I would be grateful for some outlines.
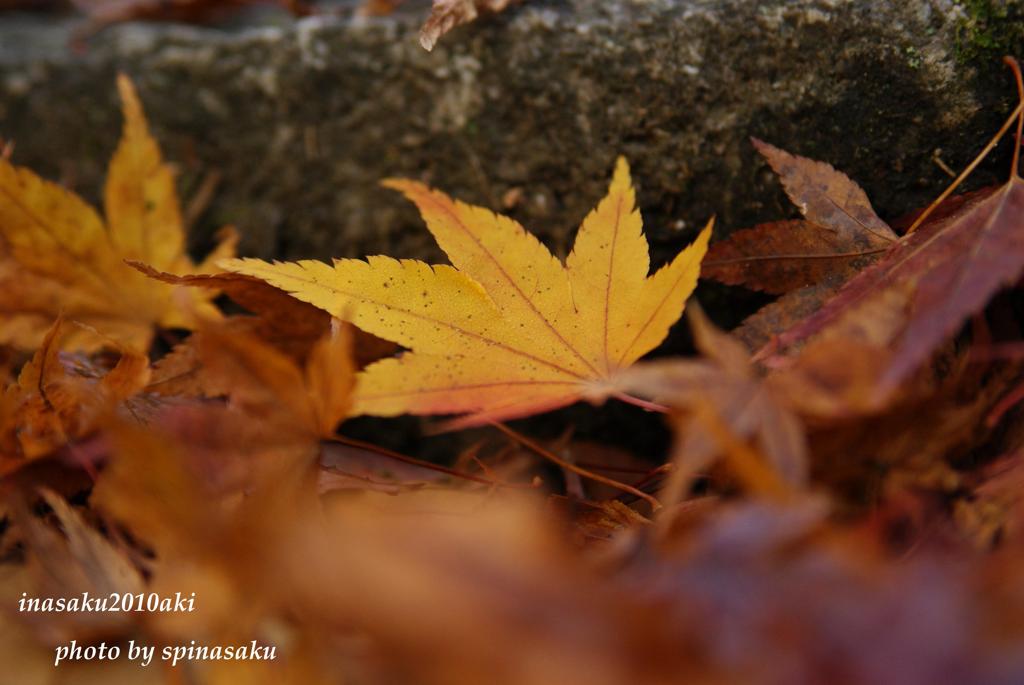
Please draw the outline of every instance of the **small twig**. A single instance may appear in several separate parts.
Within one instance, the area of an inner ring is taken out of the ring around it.
[[[641,399],[620,391],[616,391],[611,396],[625,403],[642,408],[648,411],[659,413],[667,413],[670,411],[667,406]]]
[[[565,460],[531,439],[498,422],[491,422],[493,426],[506,435],[541,456],[561,467],[578,475],[634,495],[648,502],[654,512],[662,507],[656,498],[629,485],[593,472]]]
[[[933,212],[964,180],[999,142],[1015,121],[1018,121],[1018,129],[1020,129],[1021,114],[1024,110],[1024,99],[1017,106],[1002,126],[985,147],[954,181],[918,217],[906,231],[905,236],[912,234]],[[1017,163],[1019,152],[1019,144],[1014,154],[1014,166],[1012,172],[1013,176],[1017,174]]]
[[[1011,178],[1019,178],[1019,166],[1022,132],[1024,132],[1024,79],[1022,75],[1020,67],[1016,59],[1010,56],[1005,56],[1003,60],[1011,69],[1013,73],[1017,87],[1020,104],[1019,103],[1018,108],[1021,112],[1018,117],[1017,122],[1017,128],[1015,139],[1014,151],[1011,166]]]
[[[941,157],[941,149],[936,148],[933,152],[932,161],[945,173],[952,178],[956,178],[956,172],[951,168],[945,162]]]
[[[1009,393],[999,400],[995,407],[990,412],[986,418],[985,425],[989,428],[996,426],[1001,420],[1005,414],[1018,404],[1024,401],[1024,383],[1014,388]]]
[[[490,478],[493,480],[497,480],[496,476],[491,468],[486,464],[475,454],[470,455],[471,460],[473,461],[486,477]]]
[[[633,486],[640,489],[652,483],[664,474],[671,474],[675,468],[674,464],[670,463],[666,463],[646,472],[642,478],[634,483]]]
[[[205,174],[198,188],[192,195],[183,212],[183,223],[186,229],[193,227],[200,217],[210,205],[216,190],[222,178],[222,173],[217,169],[212,169]]]
[[[487,478],[470,474],[429,462],[421,460],[360,440],[339,435],[335,435],[326,439],[330,441],[369,451],[404,463],[442,473],[454,477],[491,486],[531,489],[537,486],[534,484],[520,484],[500,482]]]

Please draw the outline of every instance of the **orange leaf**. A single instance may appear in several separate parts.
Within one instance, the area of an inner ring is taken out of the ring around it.
[[[213,386],[224,389],[232,402],[251,418],[279,426],[282,431],[296,431],[313,437],[329,437],[350,409],[355,372],[351,356],[351,336],[345,328],[335,325],[329,333],[314,345],[303,371],[291,358],[253,334],[220,324],[208,324],[198,332],[197,357],[202,366],[201,372]]]
[[[7,409],[2,428],[7,454],[18,457],[0,468],[0,472],[17,468],[27,461],[48,455],[72,440],[86,436],[96,429],[98,421],[104,413],[120,405],[140,392],[149,380],[150,371],[147,357],[125,349],[116,365],[107,372],[81,356],[65,357],[60,353],[60,342],[70,325],[59,319],[48,331],[39,350],[22,369],[17,382],[6,387],[4,403]]]

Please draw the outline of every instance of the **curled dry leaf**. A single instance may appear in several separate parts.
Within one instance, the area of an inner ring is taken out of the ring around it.
[[[161,270],[188,271],[208,269],[212,261],[196,266],[185,252],[185,237],[171,168],[163,162],[155,140],[150,136],[140,102],[127,76],[117,78],[125,120],[123,137],[111,161],[104,193],[106,223],[78,196],[0,157],[0,342],[34,351],[58,313],[92,326],[124,347],[141,352],[147,350],[155,327],[191,327],[193,311],[214,316],[213,293],[177,288],[148,279],[125,264],[125,259],[140,260]],[[91,351],[103,342],[83,329],[66,339],[64,346]],[[234,254],[234,236],[228,235],[208,258],[214,260]]]
[[[22,369],[16,381],[4,389],[4,405],[7,411],[0,415],[4,423],[0,427],[4,456],[0,460],[0,474],[20,467],[29,461],[48,455],[73,440],[84,437],[96,429],[101,418],[139,393],[147,384],[150,371],[147,357],[129,350],[123,350],[117,364],[109,370],[101,368],[82,356],[63,355],[60,351],[60,338],[73,326],[59,319],[48,331],[39,350]]]
[[[387,181],[417,204],[430,230],[456,268],[381,257],[336,260],[332,266],[314,260],[273,264],[253,259],[226,260],[220,264],[227,270],[257,277],[360,327],[368,332],[411,349],[410,353],[373,364],[360,373],[353,414],[466,414],[458,425],[470,425],[524,416],[565,406],[582,399],[600,401],[616,390],[611,379],[664,340],[694,288],[711,229],[710,221],[694,243],[667,265],[649,277],[649,253],[626,162],[620,158],[607,197],[585,219],[565,266],[515,221],[451,199],[414,181]]]
[[[430,51],[441,37],[457,26],[471,22],[482,12],[495,13],[504,10],[518,0],[433,0],[431,12],[420,32],[420,42],[424,49]]]

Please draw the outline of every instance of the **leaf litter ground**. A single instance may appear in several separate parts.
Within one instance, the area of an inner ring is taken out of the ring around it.
[[[585,219],[565,265],[517,223],[407,179],[386,182],[416,204],[452,266],[380,258],[290,264],[230,259],[231,239],[199,266],[187,257],[173,178],[148,130],[137,95],[121,78],[126,127],[108,174],[104,219],[69,192],[3,160],[0,164],[2,275],[8,285],[0,319],[5,385],[0,408],[0,653],[17,682],[235,683],[404,682],[445,683],[892,682],[1020,682],[1024,677],[1022,450],[1021,279],[1024,251],[1018,152],[1007,185],[965,200],[944,196],[901,236],[875,214],[865,193],[839,170],[754,141],[805,218],[740,230],[706,250],[712,227],[653,276],[626,162],[617,162],[608,194]],[[500,423],[578,401],[623,400],[665,415],[678,439],[661,463],[565,433],[558,440],[539,440]],[[337,433],[347,416],[441,415],[448,431],[476,425],[477,441],[443,465],[423,462]],[[704,276],[780,296],[732,335],[716,329],[692,302],[687,314],[700,357],[642,362],[680,317],[701,269]],[[84,645],[274,644],[275,660],[187,659],[178,665],[68,660],[54,668],[54,651],[73,640]],[[84,594],[197,593],[195,613],[17,613],[18,598]],[[217,294],[234,300],[247,314],[222,312]],[[167,354],[153,340],[179,340]]]

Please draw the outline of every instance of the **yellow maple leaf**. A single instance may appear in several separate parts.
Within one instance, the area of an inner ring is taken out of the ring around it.
[[[654,275],[649,277],[649,255],[626,161],[619,158],[607,197],[585,219],[565,266],[517,222],[483,208],[466,205],[412,180],[386,180],[385,185],[400,191],[418,206],[427,226],[454,266],[431,266],[419,261],[377,257],[335,260],[333,266],[314,260],[273,264],[251,258],[220,261],[221,268],[260,278],[373,334],[409,348],[410,352],[369,365],[359,376],[353,415],[465,414],[461,426],[515,418],[568,405],[582,399],[599,401],[614,393],[613,377],[662,342],[695,287],[711,230],[711,221],[695,242]]]
[[[129,79],[122,74],[117,80],[125,121],[122,138],[110,164],[104,195],[106,222],[76,194],[0,158],[0,342],[25,349],[36,349],[58,313],[89,325],[127,348],[141,352],[148,348],[155,327],[191,327],[196,314],[216,315],[210,300],[215,294],[154,281],[125,264],[125,260],[137,260],[169,272],[208,270],[216,260],[234,255],[235,236],[230,234],[198,268],[185,253],[184,229],[171,168],[163,162],[156,141],[150,136],[141,104]],[[102,336],[91,336],[84,327],[79,335],[68,337],[65,347],[89,350],[102,344]]]

